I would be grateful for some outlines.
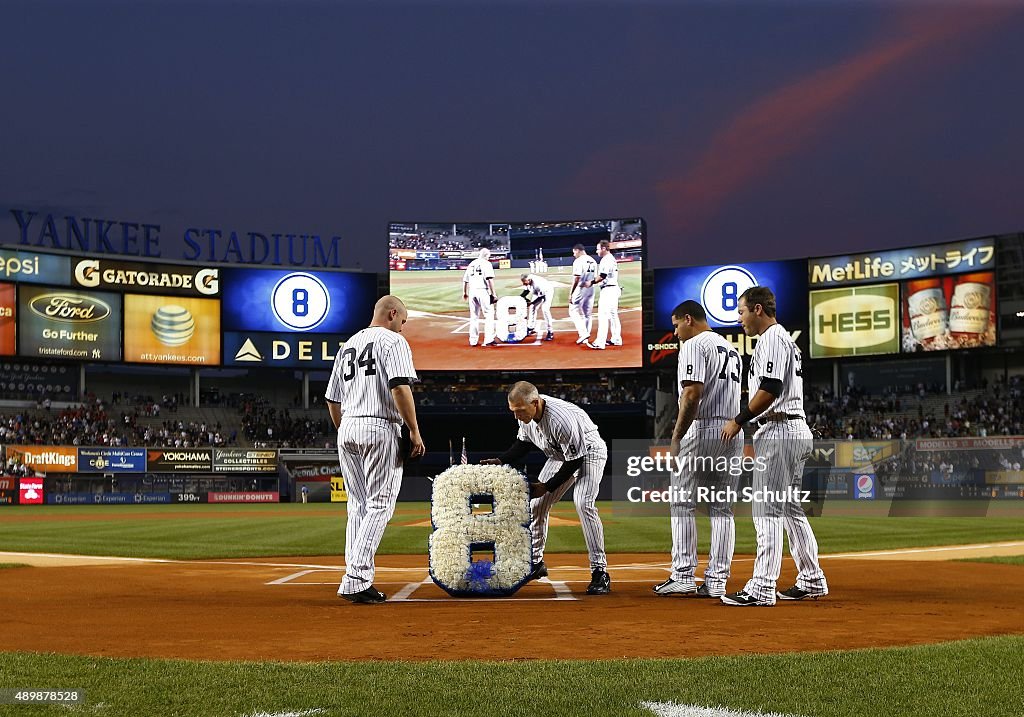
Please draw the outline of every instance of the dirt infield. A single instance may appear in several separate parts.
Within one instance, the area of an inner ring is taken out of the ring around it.
[[[339,558],[176,562],[120,561],[112,563],[14,569],[0,572],[0,629],[6,650],[135,657],[272,660],[498,659],[668,657],[861,648],[931,643],[970,637],[1024,633],[1017,606],[1004,598],[1024,589],[1024,570],[1014,565],[885,560],[832,556],[824,559],[833,594],[818,602],[782,603],[773,608],[733,609],[705,599],[655,597],[649,588],[666,576],[668,566],[651,555],[615,555],[612,595],[596,597],[583,595],[589,576],[584,555],[549,555],[550,580],[528,585],[508,600],[453,600],[428,581],[424,556],[381,556],[378,585],[389,594],[389,604],[354,607],[334,595],[340,575]],[[752,570],[751,559],[737,558],[731,587],[739,587]],[[795,569],[787,560],[780,584],[791,585]],[[493,637],[492,624],[508,636]]]

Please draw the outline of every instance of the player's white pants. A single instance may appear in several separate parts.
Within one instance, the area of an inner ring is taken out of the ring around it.
[[[618,286],[601,287],[598,305],[598,329],[594,344],[600,347],[604,347],[609,339],[608,336],[609,328],[611,333],[610,340],[613,344],[622,344],[621,325],[618,315],[618,304],[622,289]]]
[[[602,523],[596,507],[596,501],[607,458],[607,448],[602,439],[598,438],[588,444],[586,457],[579,471],[556,490],[531,501],[531,530],[533,537],[533,560],[535,564],[543,559],[548,531],[550,510],[555,503],[561,499],[571,486],[575,483],[574,501],[584,534],[589,556],[591,569],[606,568],[607,564]],[[546,483],[562,466],[564,462],[549,458],[540,472],[539,480]]]
[[[827,583],[818,559],[818,544],[799,500],[792,499],[781,501],[757,501],[752,506],[757,542],[757,550],[753,575],[743,590],[757,599],[774,604],[776,600],[776,587],[781,568],[784,529],[789,541],[790,550],[798,569],[797,587],[811,592],[824,593],[828,591]],[[766,490],[783,494],[791,485],[796,492],[801,490],[804,465],[811,454],[813,446],[813,436],[803,420],[768,422],[756,431],[753,441],[756,458],[765,460],[765,470],[758,469],[761,461],[754,468],[752,488],[756,492]]]
[[[569,316],[573,322],[579,337],[580,338],[589,338],[591,331],[591,318],[594,292],[591,287],[586,289],[578,289],[570,300],[568,310]]]
[[[385,420],[373,418],[351,418],[343,416],[338,433],[338,445],[339,459],[348,492],[345,556],[346,570],[338,592],[349,594],[364,590],[373,583],[375,571],[374,557],[386,527],[394,512],[403,474],[403,466],[399,452],[400,425]]]
[[[530,306],[528,312],[528,316],[527,329],[535,329],[536,317],[538,309],[541,311],[547,328],[547,332],[553,333],[554,326],[551,308],[547,299],[537,304]]]
[[[475,347],[479,342],[479,319],[484,318],[485,343],[491,343],[495,337],[495,330],[494,307],[491,303],[489,292],[485,289],[470,290],[468,297],[470,314],[470,329],[469,344]]]
[[[697,532],[695,510],[698,500],[697,487],[711,488],[713,494],[706,498],[701,497],[700,504],[708,509],[711,531],[708,563],[704,573],[704,581],[713,594],[723,593],[729,576],[735,545],[735,524],[731,502],[721,494],[727,490],[736,490],[740,476],[708,469],[723,457],[736,465],[742,457],[743,443],[740,437],[724,444],[720,435],[725,420],[714,419],[694,422],[680,444],[679,458],[687,461],[682,464],[683,470],[677,475],[673,474],[672,484],[685,499],[671,504],[672,554],[672,580],[694,584],[697,564]]]

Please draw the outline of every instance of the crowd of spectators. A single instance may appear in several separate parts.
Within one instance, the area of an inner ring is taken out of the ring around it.
[[[508,237],[503,235],[490,235],[475,229],[459,228],[459,233],[453,235],[451,231],[442,230],[422,231],[414,235],[398,235],[392,234],[389,239],[389,249],[412,249],[424,251],[463,251],[471,249],[486,248],[498,251],[508,251]]]
[[[256,447],[269,448],[283,448],[310,447],[327,444],[325,438],[334,434],[333,426],[325,411],[322,418],[313,418],[301,415],[293,416],[288,408],[279,408],[270,404],[266,399],[255,396],[251,396],[240,405],[241,414],[240,427],[245,437]]]
[[[598,381],[558,381],[540,386],[540,392],[581,405],[618,405],[639,403],[653,406],[654,390],[649,381],[642,378],[618,378],[613,380],[603,375]],[[509,383],[460,381],[454,383],[427,379],[415,384],[413,388],[418,406],[501,406],[505,404]]]
[[[991,388],[984,382],[978,388],[957,384],[952,395],[942,402],[941,411],[926,407],[926,399],[944,394],[941,387],[923,385],[890,389],[877,396],[872,396],[855,386],[848,386],[838,397],[829,389],[808,389],[805,405],[809,424],[815,427],[823,438],[870,439],[901,439],[925,437],[952,437],[1014,435],[1024,434],[1024,377],[1018,375],[995,383]],[[961,391],[974,389],[972,396],[958,395]],[[928,405],[935,406],[934,398]]]

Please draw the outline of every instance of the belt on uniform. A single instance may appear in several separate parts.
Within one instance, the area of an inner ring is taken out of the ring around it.
[[[773,422],[781,422],[793,420],[805,420],[804,416],[797,414],[789,414],[777,412],[763,415],[760,420],[752,422],[753,426],[759,428]]]

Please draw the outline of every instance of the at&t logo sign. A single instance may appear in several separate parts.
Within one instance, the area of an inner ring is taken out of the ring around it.
[[[274,287],[271,298],[271,307],[276,318],[288,328],[297,331],[308,331],[320,325],[327,317],[330,307],[330,296],[326,285],[314,275],[303,272],[296,272],[283,277]]]
[[[757,280],[747,269],[737,266],[724,266],[713,271],[705,280],[701,289],[701,303],[710,318],[722,325],[739,325],[738,308],[739,297],[748,289],[757,285]]]

